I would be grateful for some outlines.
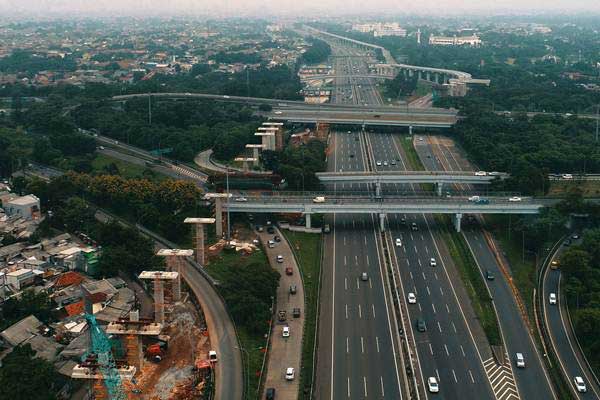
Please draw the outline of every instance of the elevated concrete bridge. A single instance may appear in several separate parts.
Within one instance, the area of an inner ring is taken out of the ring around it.
[[[378,172],[325,172],[317,173],[316,175],[322,183],[364,183],[376,185],[376,194],[381,195],[381,184],[435,184],[437,189],[438,195],[442,194],[443,185],[448,184],[489,184],[496,179],[504,179],[509,175],[502,173],[495,175],[476,175],[472,172],[452,171],[380,171]]]
[[[385,229],[384,220],[385,214],[454,214],[456,231],[460,231],[460,222],[463,214],[538,214],[541,208],[555,204],[558,200],[526,198],[519,201],[509,201],[509,197],[486,196],[487,202],[476,203],[468,201],[468,197],[455,197],[451,198],[406,196],[343,195],[335,194],[313,193],[309,195],[298,193],[273,192],[272,193],[233,199],[222,193],[212,193],[205,195],[205,199],[215,199],[215,204],[217,227],[222,225],[222,212],[279,213],[300,213],[305,215],[307,228],[311,226],[310,216],[314,213],[379,214],[380,218],[381,230]]]

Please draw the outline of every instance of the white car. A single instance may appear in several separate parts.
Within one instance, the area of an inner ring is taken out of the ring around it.
[[[419,141],[423,141],[424,140],[423,137],[419,137],[418,139]]]
[[[416,295],[414,293],[410,292],[407,297],[409,305],[410,304],[416,304]]]
[[[397,247],[401,247],[402,245],[401,239],[400,238],[396,238],[395,243],[395,244]]]
[[[555,305],[557,302],[557,298],[555,293],[550,293],[549,296],[549,304]]]
[[[516,353],[515,359],[516,365],[519,368],[525,368],[525,362],[524,357],[522,353]]]
[[[388,166],[388,161],[384,161],[383,165],[386,166]]]
[[[434,393],[438,393],[439,391],[439,387],[438,382],[436,377],[429,377],[427,382],[428,384],[428,388],[429,392]]]
[[[436,267],[437,265],[436,259],[435,258],[431,258],[430,261],[430,266],[432,267]]]
[[[282,330],[282,337],[286,338],[290,336],[290,328],[288,326],[284,326]]]
[[[382,165],[381,161],[377,161],[376,164],[378,166],[382,166]]]
[[[362,272],[361,276],[361,280],[364,281],[368,281],[368,276],[367,272]]]
[[[279,263],[283,263],[284,259],[282,255],[277,255],[276,260]]]
[[[562,179],[569,180],[573,179],[573,175],[571,174],[563,174],[562,177]]]
[[[295,372],[294,368],[290,367],[289,366],[286,370],[285,379],[289,381],[294,380],[295,376]]]
[[[484,171],[477,171],[476,173],[475,171],[475,176],[485,176],[488,174]]]
[[[480,200],[480,196],[474,195],[475,196],[470,196],[468,199],[468,201],[472,202],[476,202]]]
[[[521,202],[522,200],[522,198],[517,196],[513,196],[508,199],[509,202]]]
[[[247,202],[248,200],[247,198],[243,197],[238,197],[234,200],[237,202]]]
[[[587,392],[587,388],[584,381],[583,382],[583,378],[579,376],[575,376],[577,377],[574,377],[574,383],[576,388],[578,392],[583,393]]]
[[[323,196],[318,196],[313,198],[313,203],[324,203],[325,201],[325,197]]]

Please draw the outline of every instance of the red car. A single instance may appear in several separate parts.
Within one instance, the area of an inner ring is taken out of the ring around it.
[[[292,267],[286,267],[285,271],[286,275],[293,275],[293,271]]]

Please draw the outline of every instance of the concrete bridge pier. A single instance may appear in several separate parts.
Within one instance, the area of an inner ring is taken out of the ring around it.
[[[455,214],[454,224],[456,231],[456,232],[460,233],[461,231],[461,224],[462,214],[460,213],[456,213],[458,214]]]
[[[427,81],[431,81],[431,74],[428,70],[426,73],[426,79]]]
[[[413,126],[411,125],[409,125],[409,135],[412,135],[413,133]]]
[[[418,80],[422,80],[422,71],[419,70],[418,73]]]
[[[305,224],[306,228],[310,229],[312,227],[311,224],[311,215],[310,213],[306,213],[305,216]]]
[[[382,196],[381,195],[381,183],[382,182],[378,181],[375,183],[376,195],[378,197]]]
[[[379,215],[380,223],[380,230],[381,232],[385,232],[385,215],[384,213],[380,213]]]
[[[441,197],[442,195],[443,188],[443,184],[442,182],[438,182],[437,181],[436,186],[437,195]]]
[[[216,235],[217,239],[221,239],[223,235],[223,205],[222,203],[223,199],[219,197],[218,197],[216,198],[215,199],[215,221]]]

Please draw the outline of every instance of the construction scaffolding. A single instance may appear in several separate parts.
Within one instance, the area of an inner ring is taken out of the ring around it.
[[[127,364],[133,366],[139,370],[143,367],[144,359],[142,341],[142,336],[159,336],[163,327],[162,323],[157,323],[149,319],[139,318],[139,311],[131,311],[128,317],[124,318],[120,318],[115,322],[109,323],[106,333],[119,336],[124,344],[126,349]]]

